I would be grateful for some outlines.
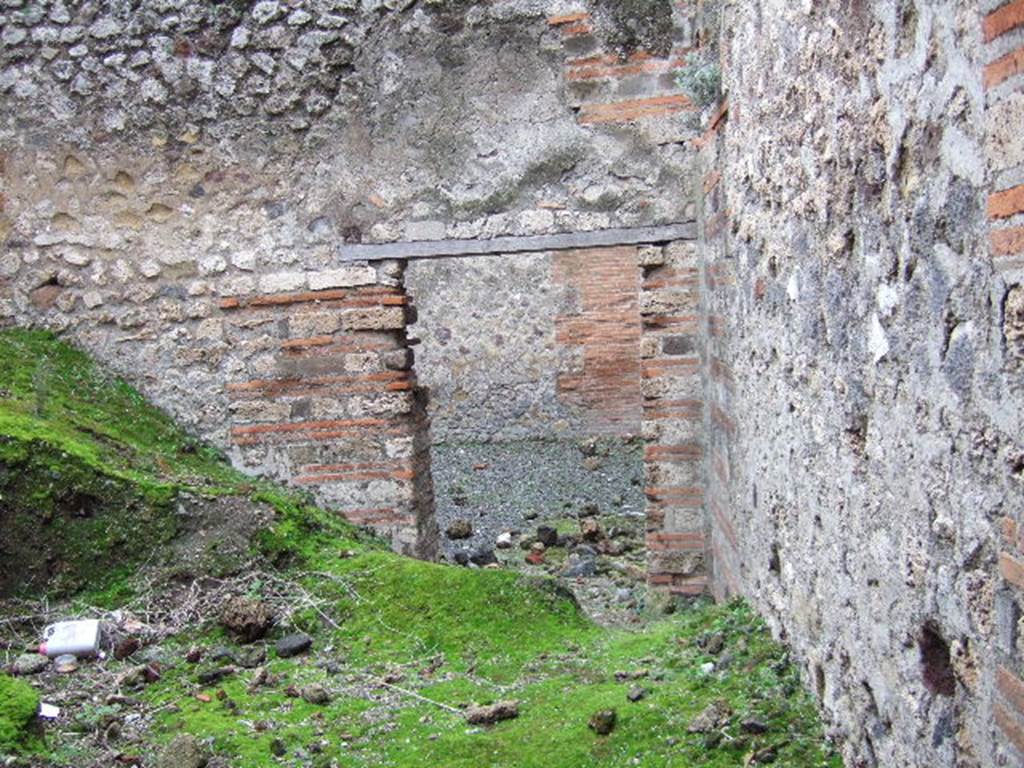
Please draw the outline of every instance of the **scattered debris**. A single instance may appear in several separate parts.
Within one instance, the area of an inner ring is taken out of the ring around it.
[[[513,538],[512,533],[507,531],[499,534],[495,542],[495,547],[498,549],[509,549],[513,547]]]
[[[72,654],[63,654],[53,659],[53,665],[56,672],[62,674],[69,674],[78,670],[78,660],[76,656]]]
[[[483,706],[472,706],[466,712],[465,717],[468,724],[475,725],[492,725],[501,721],[517,718],[519,714],[518,702],[513,700],[499,701],[491,705]]]
[[[137,652],[141,648],[141,643],[137,637],[126,637],[118,642],[114,648],[113,655],[116,660],[122,661],[128,658]]]
[[[43,631],[43,644],[38,648],[41,654],[54,658],[68,654],[83,657],[95,656],[99,653],[100,639],[100,622],[94,619],[59,622],[48,626]]]
[[[197,679],[200,684],[207,686],[213,685],[228,677],[233,675],[237,672],[237,668],[233,666],[224,666],[203,671],[198,674]]]
[[[593,517],[588,517],[580,520],[580,533],[583,540],[592,543],[600,541],[604,538],[604,532],[598,520]]]
[[[762,721],[755,718],[748,718],[741,721],[740,726],[741,730],[745,733],[756,735],[767,733],[769,729],[768,725]]]
[[[629,690],[627,694],[627,699],[631,702],[635,703],[640,701],[646,697],[648,692],[645,688],[639,686],[635,686]]]
[[[555,528],[548,526],[539,526],[537,529],[536,541],[543,545],[545,548],[557,546],[558,540],[558,534]]]

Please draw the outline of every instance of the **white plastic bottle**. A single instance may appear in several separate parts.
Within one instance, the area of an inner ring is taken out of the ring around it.
[[[100,622],[96,620],[80,620],[76,621],[59,622],[46,627],[43,634],[44,641],[39,648],[40,653],[51,658],[67,654],[83,657],[98,655],[100,640]]]

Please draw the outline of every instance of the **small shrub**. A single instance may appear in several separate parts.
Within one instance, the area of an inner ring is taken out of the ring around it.
[[[676,84],[693,103],[702,109],[716,102],[721,95],[722,77],[721,69],[716,56],[705,51],[689,57],[688,66],[676,72]]]

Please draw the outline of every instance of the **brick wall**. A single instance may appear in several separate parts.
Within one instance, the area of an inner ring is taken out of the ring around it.
[[[581,125],[599,126],[641,122],[661,142],[681,141],[691,130],[678,118],[679,114],[693,109],[689,99],[680,92],[675,82],[675,71],[686,65],[687,54],[693,50],[692,10],[687,3],[675,3],[673,39],[669,53],[660,56],[645,50],[625,52],[612,50],[600,34],[592,14],[587,10],[553,16],[547,21],[561,36],[565,57],[565,84],[567,98]]]
[[[568,293],[568,309],[555,318],[555,341],[567,354],[557,380],[558,399],[579,417],[583,434],[626,436],[640,433],[641,396],[639,286],[639,272],[635,245],[617,248],[589,249],[557,252],[553,258],[552,279]]]
[[[1003,296],[1003,340],[1009,357],[1019,367],[1024,358],[1024,130],[1024,0],[1001,0],[984,3],[981,31],[984,47],[983,82],[987,100],[986,145],[988,166],[992,187],[988,198],[989,242],[997,289]],[[1024,604],[1024,509],[1008,507],[1000,522],[998,570],[1002,582],[995,601],[997,631],[994,644],[996,652],[995,693],[991,715],[1008,758],[1024,761],[1024,644],[1021,637],[1020,623]]]
[[[370,526],[390,540],[397,551],[428,558],[436,556],[437,533],[433,515],[428,429],[422,398],[418,397],[412,350],[408,347],[405,329],[411,312],[402,282],[404,264],[386,261],[377,266],[357,265],[317,272],[269,275],[260,281],[260,292],[222,298],[225,338],[233,348],[247,351],[225,386],[229,397],[230,435],[237,464],[249,471],[277,478],[313,492],[319,501],[357,524]]]
[[[700,369],[698,249],[694,243],[682,242],[642,249],[639,256],[643,273],[640,296],[643,333],[641,344],[642,407],[642,430],[645,443],[647,518],[648,580],[651,585],[674,594],[690,596],[702,594],[708,587],[702,467],[704,451],[702,415],[703,403]]]

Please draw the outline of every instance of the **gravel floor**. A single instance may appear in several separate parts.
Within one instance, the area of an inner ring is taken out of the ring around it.
[[[644,516],[643,471],[643,450],[641,442],[605,439],[598,441],[524,441],[497,443],[440,444],[432,448],[432,469],[436,499],[436,513],[442,532],[456,519],[468,519],[473,525],[473,537],[468,540],[453,541],[443,536],[444,553],[450,557],[458,549],[492,545],[503,530],[526,531],[548,522],[577,518],[590,505],[596,505],[599,515],[638,519]]]
[[[493,549],[499,535],[511,530],[515,544],[511,549],[498,549],[495,554],[502,567],[538,574],[559,575],[591,617],[603,624],[631,624],[639,622],[645,594],[643,541],[645,502],[643,491],[643,444],[638,440],[604,439],[577,441],[534,440],[496,443],[450,443],[433,446],[432,464],[438,522],[441,528],[444,556],[453,561],[457,555]],[[568,579],[561,574],[580,559],[572,543],[547,550],[542,565],[526,564],[520,538],[535,534],[539,526],[548,525],[563,534],[578,534],[580,517],[598,517],[604,531],[631,545],[629,551],[618,557],[596,557],[596,574]],[[444,533],[457,521],[467,521],[473,526],[470,538],[453,539]]]

